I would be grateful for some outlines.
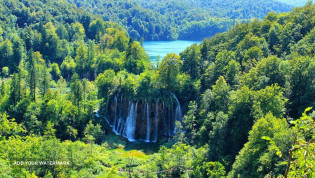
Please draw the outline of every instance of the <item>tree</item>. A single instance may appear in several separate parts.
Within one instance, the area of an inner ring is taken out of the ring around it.
[[[64,40],[59,40],[57,45],[56,60],[53,60],[59,63],[57,64],[61,64],[63,60],[64,60],[67,55],[69,55],[70,51],[69,42],[67,40],[63,39]]]
[[[13,62],[13,58],[12,58],[14,54],[13,51],[13,46],[12,42],[8,39],[5,40],[0,43],[0,68],[2,68],[9,65],[9,66],[13,66],[10,64]]]
[[[23,127],[22,124],[17,124],[14,119],[9,120],[7,114],[1,114],[0,117],[0,135],[1,141],[4,138],[11,136],[16,136],[22,133],[26,132]]]
[[[315,125],[314,118],[311,118],[307,113],[312,109],[308,107],[303,114],[302,117],[297,120],[292,122],[294,125],[293,129],[295,134],[293,142],[292,147],[289,151],[289,157],[287,161],[287,167],[285,172],[284,177],[294,177],[298,176],[309,177],[313,177],[315,169],[314,165],[315,157],[315,142],[314,144],[315,136]],[[280,152],[279,156],[283,157],[280,148],[276,148]]]
[[[38,76],[37,69],[37,60],[36,55],[38,54],[37,52],[35,53],[31,51],[31,54],[29,55],[28,64],[29,78],[29,82],[30,96],[31,100],[35,101],[36,100],[36,96],[37,80],[37,74]]]
[[[227,81],[227,83],[231,86],[238,84],[238,79],[240,71],[240,64],[234,60],[231,60],[225,68],[226,68],[226,72],[225,77]]]
[[[12,78],[10,88],[11,89],[10,96],[10,100],[13,105],[16,105],[22,98],[22,87],[21,82],[20,73],[15,73]]]
[[[197,105],[195,101],[191,101],[188,107],[189,109],[186,115],[185,115],[183,120],[184,128],[185,129],[188,142],[191,144],[195,143],[197,133],[196,126],[196,121],[197,109]]]
[[[85,36],[85,30],[82,24],[78,22],[74,23],[72,23],[71,26],[72,29],[70,35],[71,41],[80,41],[84,40]]]
[[[70,80],[72,76],[75,72],[76,67],[76,63],[75,62],[71,56],[67,56],[64,60],[62,64],[61,65],[61,73],[63,77],[69,81],[70,81]]]
[[[145,69],[147,63],[149,59],[144,50],[139,43],[140,42],[134,42],[130,41],[129,44],[127,51],[125,64],[124,64],[127,71],[131,73],[138,74],[142,73]]]
[[[180,60],[183,61],[182,70],[184,72],[188,74],[194,79],[195,79],[200,76],[201,72],[201,55],[199,47],[198,48],[197,44],[195,44],[185,50],[181,53],[180,54]]]
[[[48,121],[44,132],[44,137],[48,139],[56,138],[55,137],[56,128],[55,130],[54,128],[54,124],[50,121]]]
[[[79,76],[83,78],[83,77],[87,77],[89,70],[89,65],[88,54],[88,50],[84,43],[81,43],[79,47],[77,48],[76,53],[75,61],[76,65],[75,64],[76,70],[76,71],[79,75]]]
[[[24,41],[19,37],[14,37],[13,42],[13,52],[12,61],[8,64],[10,64],[9,67],[12,72],[16,72],[18,69],[17,65],[18,66],[20,62],[21,61],[25,58],[24,45]]]
[[[235,52],[224,50],[220,52],[216,55],[215,62],[210,64],[208,68],[206,69],[205,74],[205,79],[206,85],[210,87],[212,85],[217,81],[220,76],[223,76],[232,82],[240,67],[239,68],[239,63],[234,60],[236,58],[235,56]]]
[[[126,51],[126,50],[128,46],[129,39],[128,38],[125,34],[124,32],[117,30],[117,31],[114,36],[113,41],[112,48],[116,48],[117,49],[121,52]]]
[[[289,65],[292,69],[288,72],[290,84],[289,89],[290,93],[288,99],[289,97],[288,110],[289,108],[289,113],[291,117],[296,118],[300,116],[303,112],[304,108],[311,106],[314,106],[315,96],[314,90],[315,76],[314,70],[315,66],[314,58],[298,56],[292,60],[289,61]]]
[[[181,61],[179,56],[174,53],[170,53],[165,56],[161,62],[157,71],[157,73],[158,79],[162,88],[165,88],[172,91],[173,90],[174,90],[177,84],[177,75],[179,74],[181,65],[182,65],[182,61]]]
[[[279,48],[278,44],[279,46],[279,41],[280,41],[278,36],[280,29],[279,25],[275,24],[271,27],[271,28],[269,32],[268,37],[269,49],[276,54],[279,52]]]
[[[212,86],[212,90],[214,99],[214,111],[219,112],[219,111],[223,111],[223,112],[227,113],[228,109],[229,101],[229,97],[230,87],[226,82],[224,78],[225,77],[220,76],[218,80],[217,80],[215,85]]]
[[[105,23],[102,19],[98,19],[93,21],[92,21],[89,26],[89,31],[88,35],[90,39],[95,39],[97,42],[100,41],[101,36],[105,33],[105,28],[106,30]]]
[[[257,119],[263,117],[268,113],[272,113],[275,117],[281,118],[283,115],[285,110],[284,106],[287,100],[284,97],[280,87],[276,84],[277,85],[268,86],[264,89],[261,90],[256,93],[256,98],[255,98],[253,107],[254,113],[254,117]]]
[[[49,88],[50,76],[50,74],[47,69],[46,66],[45,66],[42,73],[42,89],[41,87],[42,91],[42,95],[44,96],[47,92]]]
[[[224,166],[219,162],[207,162],[205,168],[206,166],[207,176],[209,176],[211,178],[221,178],[225,177],[225,173],[226,174]]]
[[[53,63],[52,65],[51,63],[50,69],[51,67],[51,71],[50,72],[53,80],[58,81],[60,77],[61,71],[60,73],[59,65],[57,63]]]
[[[279,148],[283,154],[288,155],[288,151],[293,139],[293,130],[290,128],[285,119],[279,119],[275,117],[269,113],[265,117],[258,120],[254,125],[252,129],[249,133],[249,137],[248,141],[244,146],[237,157],[235,162],[234,162],[232,170],[228,175],[232,177],[238,176],[263,177],[269,174],[272,176],[278,176],[284,172],[286,166],[279,164],[283,161],[278,157],[276,156],[277,152],[269,145],[268,141],[263,139],[263,136],[271,138]]]
[[[91,120],[90,120],[84,131],[84,133],[85,137],[88,141],[90,136],[91,137],[95,138],[95,139],[97,143],[101,143],[102,140],[104,136],[104,133],[101,128],[100,124],[94,125]]]
[[[114,92],[115,88],[115,83],[113,81],[115,78],[115,72],[111,69],[104,71],[103,73],[99,75],[96,81],[96,83],[98,87],[98,93],[99,98],[106,98],[107,100],[107,96],[109,96]]]
[[[50,60],[54,61],[59,62],[57,61],[56,61],[57,53],[57,47],[59,38],[57,34],[56,35],[56,30],[54,26],[51,22],[48,22],[48,23],[44,25],[44,28],[42,32],[42,41],[41,45],[42,47],[41,53],[44,55],[45,59],[50,59]]]
[[[1,76],[4,78],[8,77],[9,75],[9,68],[7,67],[3,67],[2,70]]]
[[[224,162],[225,158],[228,154],[229,150],[229,146],[227,141],[228,137],[228,123],[229,119],[228,115],[223,113],[224,112],[220,112],[216,114],[215,118],[210,118],[210,119],[212,123],[212,128],[210,132],[209,133],[209,146],[210,144],[209,153],[209,160],[214,160]]]
[[[75,73],[72,77],[71,79],[71,83],[70,85],[72,96],[72,100],[76,107],[78,107],[79,111],[81,109],[81,105],[80,104],[83,98],[82,97],[83,91],[83,87],[79,78],[79,75]]]
[[[277,56],[271,56],[267,58],[264,58],[260,61],[258,62],[256,67],[252,68],[247,74],[243,75],[241,82],[242,83],[255,90],[259,90],[264,88],[273,84],[278,84],[279,86],[284,87],[285,85],[285,74],[281,69],[280,64],[281,66],[281,59],[276,57]]]
[[[229,134],[228,143],[226,144],[230,145],[229,151],[228,153],[233,156],[237,155],[239,151],[243,148],[244,144],[248,141],[248,134],[252,127],[255,120],[254,119],[252,111],[255,96],[254,95],[255,93],[246,86],[242,86],[244,87],[239,88],[236,92],[231,95],[231,103],[229,107],[229,117],[228,124]],[[228,163],[232,165],[232,162]]]

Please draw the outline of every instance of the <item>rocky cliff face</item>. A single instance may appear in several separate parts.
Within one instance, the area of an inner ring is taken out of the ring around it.
[[[170,137],[174,135],[175,129],[175,120],[181,120],[182,114],[180,104],[175,95],[174,95],[174,102],[167,105],[161,99],[148,101],[140,100],[134,102],[130,101],[121,94],[117,94],[108,101],[108,105],[106,113],[106,117],[111,126],[116,134],[121,135],[125,137],[130,141],[141,140],[147,142],[155,142],[162,136],[166,137]]]

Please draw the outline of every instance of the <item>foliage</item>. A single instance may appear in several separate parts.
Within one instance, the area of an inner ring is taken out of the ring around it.
[[[142,35],[146,39],[168,39],[185,38],[190,35],[195,39],[213,35],[206,30],[212,29],[214,33],[227,28],[239,18],[241,23],[253,17],[252,10],[260,17],[271,9],[278,11],[285,10],[289,7],[272,1],[221,2],[221,0],[211,1],[186,1],[181,4],[177,1],[148,2],[118,1],[74,1],[90,11],[95,11],[107,20],[120,21],[123,27],[113,22],[104,20],[62,0],[58,1],[22,0],[5,0],[0,2],[0,66],[1,70],[0,91],[0,175],[6,177],[130,177],[225,177],[227,172],[230,177],[273,177],[285,174],[291,176],[311,176],[314,171],[313,119],[305,114],[299,119],[305,108],[315,106],[314,10],[315,5],[309,3],[288,13],[278,14],[271,12],[262,20],[257,20],[236,25],[230,30],[205,40],[199,45],[193,45],[178,55],[173,53],[168,54],[157,65],[153,65],[139,42],[132,40]],[[125,143],[125,139],[118,137],[119,141],[112,143],[114,139],[109,136],[112,130],[105,120],[95,116],[111,116],[108,112],[114,97],[122,93],[125,100],[132,102],[162,101],[164,106],[172,106],[175,102],[174,95],[178,97],[184,117],[175,123],[177,131],[173,139],[165,138],[160,134],[157,141],[162,144],[168,140],[169,148],[162,146],[159,152],[149,156],[140,151],[125,151],[119,143]],[[70,161],[70,166],[15,165],[13,161],[27,161],[29,160],[53,160]],[[288,161],[287,174],[284,161]],[[293,121],[291,126],[287,121]]]
[[[254,125],[252,129],[249,133],[249,138],[248,142],[244,146],[244,147],[236,158],[236,160],[233,165],[232,171],[229,174],[229,176],[234,177],[240,176],[241,177],[248,176],[252,177],[257,176],[264,176],[268,174],[271,176],[278,176],[284,172],[285,166],[279,165],[283,161],[278,157],[276,155],[276,151],[272,147],[268,145],[268,141],[262,139],[263,136],[268,137],[275,141],[275,144],[278,145],[279,149],[282,150],[283,156],[288,156],[288,150],[293,140],[293,131],[288,125],[285,119],[278,119],[274,117],[270,112],[265,117],[258,120]]]
[[[109,0],[111,1],[99,0],[90,1],[86,0],[68,0],[68,2],[76,4],[79,7],[81,7],[92,13],[100,15],[106,21],[113,21],[119,23],[126,28],[128,32],[133,39],[141,40],[142,38],[145,40],[174,40],[178,39],[185,40],[200,40],[215,35],[216,33],[225,31],[238,21],[242,21],[249,20],[254,17],[262,18],[270,11],[274,11],[278,12],[289,11],[291,7],[283,3],[270,0],[264,1],[248,1],[244,2],[234,1],[227,3],[221,0],[209,1],[205,2],[201,0],[192,1],[188,0],[156,1],[158,0],[150,1],[141,0],[139,1],[133,0],[129,1],[119,0]]]

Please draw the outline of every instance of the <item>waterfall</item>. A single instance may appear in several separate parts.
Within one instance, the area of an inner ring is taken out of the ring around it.
[[[147,125],[146,134],[146,138],[145,142],[150,142],[150,134],[151,130],[150,123],[150,116],[149,109],[149,105],[150,104],[146,103],[146,107],[147,117]]]
[[[177,106],[175,112],[175,121],[173,122],[178,121],[182,121],[182,112],[180,103],[175,94],[172,93],[172,94],[174,97],[177,103]],[[175,133],[176,132],[175,127],[174,125],[173,133]]]
[[[130,142],[135,141],[135,131],[136,127],[137,111],[137,107],[138,103],[137,102],[135,106],[133,102],[129,110],[129,114],[126,121],[124,135]]]
[[[114,131],[116,127],[117,117],[117,99],[118,101],[117,96],[116,94],[114,99],[115,103],[115,113],[114,120],[113,129]]]
[[[119,129],[120,129],[121,124],[121,120],[119,117],[116,127],[114,127],[114,130],[112,131],[114,131],[116,135],[120,135]]]
[[[116,135],[121,135],[121,129],[123,124],[123,120],[121,119],[123,119],[121,114],[122,112],[123,94],[122,93],[120,101],[119,114],[117,117],[117,113],[118,99],[117,94],[114,99],[115,103],[115,115],[114,122],[113,131],[114,131]]]
[[[156,142],[158,137],[158,119],[159,107],[159,103],[157,100],[156,104],[155,113],[154,123],[155,127],[154,132],[154,141],[152,142]]]
[[[167,136],[172,136],[170,135],[171,129],[171,124],[172,112],[173,108],[168,110],[167,121],[167,125],[168,123],[167,128]]]
[[[105,118],[106,120],[112,128],[113,132],[126,138],[130,141],[141,140],[147,142],[157,142],[160,136],[171,137],[175,133],[179,131],[175,129],[175,121],[182,121],[182,109],[180,103],[175,94],[171,93],[170,98],[171,102],[164,103],[163,99],[158,99],[148,102],[141,100],[133,103],[127,97],[123,98],[123,93],[119,93],[112,96],[110,100],[107,97],[106,106],[107,110],[105,115],[102,116],[96,112],[96,116]]]
[[[165,105],[163,101],[162,103],[163,109],[162,110],[163,124],[163,130],[164,136],[168,136],[167,135],[166,131],[167,133],[167,126],[166,128],[167,124],[166,121],[167,117],[164,117],[168,114],[165,113]]]
[[[109,97],[107,97],[106,104],[106,114],[108,115],[109,101]],[[106,119],[106,120],[111,127],[112,127],[112,126],[109,120]]]

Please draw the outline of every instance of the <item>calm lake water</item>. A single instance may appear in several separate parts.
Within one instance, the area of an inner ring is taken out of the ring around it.
[[[146,52],[150,57],[150,60],[155,63],[157,56],[160,56],[160,60],[161,59],[169,53],[176,53],[178,54],[184,50],[188,47],[195,43],[200,44],[200,41],[185,41],[179,40],[175,41],[144,41],[143,46]]]

